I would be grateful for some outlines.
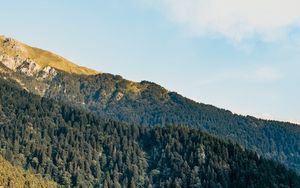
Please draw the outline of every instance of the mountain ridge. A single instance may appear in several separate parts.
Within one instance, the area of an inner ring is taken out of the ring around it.
[[[0,66],[0,73],[3,78],[10,79],[18,82],[21,87],[32,93],[48,98],[54,99],[58,101],[65,102],[86,110],[98,116],[132,124],[153,126],[158,125],[184,125],[200,129],[221,138],[231,140],[240,144],[247,148],[255,151],[259,154],[275,160],[280,161],[291,168],[300,172],[300,128],[297,124],[293,124],[284,122],[263,120],[248,116],[241,116],[233,113],[228,110],[221,109],[214,106],[196,102],[180,95],[175,92],[171,92],[157,84],[148,81],[134,82],[125,79],[120,76],[104,73],[92,75],[72,74],[54,69],[56,70],[52,72],[42,69],[35,72],[34,64],[26,61],[27,63],[15,70],[4,65]],[[3,60],[0,59],[1,64],[5,64]],[[15,59],[13,63],[18,63]]]
[[[63,71],[71,74],[75,74],[91,76],[98,74],[100,74],[101,73],[97,71],[92,69],[77,65],[62,57],[58,55],[51,52],[27,45],[12,38],[7,37],[3,35],[0,35],[0,44],[2,44],[2,47],[0,47],[0,54],[1,56],[1,52],[5,52],[7,50],[4,50],[3,45],[5,41],[9,41],[18,45],[10,45],[16,51],[23,51],[22,47],[26,49],[29,48],[35,49],[37,51],[41,51],[46,54],[50,54],[58,59],[63,59],[61,60],[65,62],[66,66],[75,67],[75,70],[66,70],[59,66],[52,63],[46,63],[41,60],[39,60],[37,64],[42,66],[40,67],[49,72],[54,71],[49,68],[53,68],[58,70],[59,71]],[[269,118],[266,118],[253,115],[245,114],[241,114],[237,112],[233,112],[231,110],[224,108],[217,107],[213,105],[211,105],[211,106],[224,110],[232,112],[234,115],[239,115],[249,117],[256,118],[260,120],[275,121],[284,123],[288,123],[300,126],[300,122],[294,121],[285,120]],[[126,80],[131,84],[128,84],[128,89],[132,91],[134,93],[138,93],[140,89],[139,86],[140,85],[144,82],[154,84],[153,82],[145,81],[138,82],[130,80]],[[28,55],[25,59],[30,60],[35,58],[31,58]],[[169,92],[173,92],[163,87],[161,88]],[[199,103],[198,101],[194,99],[189,99],[197,103]],[[12,54],[16,56],[21,56],[18,54]],[[1,58],[0,56],[0,62],[4,63],[3,62]],[[9,65],[5,65],[10,69]],[[42,54],[41,54],[40,56],[46,56]],[[188,97],[183,96],[187,99]],[[32,73],[31,75],[28,76],[32,76]]]
[[[31,60],[35,63],[41,66],[40,69],[46,72],[54,72],[53,68],[54,69],[68,73],[73,74],[92,76],[101,73],[92,69],[77,65],[62,57],[49,51],[43,50],[39,48],[32,47],[17,40],[0,34],[0,62],[4,62],[1,56],[1,52],[8,53],[4,44],[7,42],[11,44],[7,45],[13,49],[7,50],[14,53],[9,53],[4,55],[15,56],[24,56],[23,61],[26,60],[30,62]],[[276,121],[284,123],[289,123],[300,126],[300,122],[294,121],[285,120],[261,117],[253,115],[245,114],[241,114],[237,112],[231,112],[236,115],[253,117],[259,119],[259,120]],[[142,82],[154,83],[152,82],[144,81],[138,82],[130,80],[126,80],[131,84],[128,84],[128,89],[134,93],[138,93],[140,89],[139,86]],[[49,56],[49,54],[58,60],[58,64],[62,63],[63,66],[58,65],[51,61],[50,63],[46,63],[47,59],[41,60],[39,59],[36,63],[34,60],[36,56]],[[41,54],[39,55],[21,55],[17,52],[23,52],[29,50],[27,49],[31,49],[32,53],[29,54]],[[230,111],[229,109],[217,107],[223,110]],[[169,92],[173,92],[165,88],[161,87],[167,91]],[[8,66],[14,66],[12,65],[6,65],[9,69],[13,69]],[[196,100],[190,99],[197,103],[200,103]],[[217,106],[211,105],[215,108]],[[69,66],[71,68],[65,68]],[[28,75],[32,77],[32,74]],[[74,68],[74,70],[71,69]],[[52,73],[55,74],[57,73]]]
[[[14,39],[6,37],[2,35],[1,37],[0,35],[0,50],[3,54],[1,55],[7,55],[14,58],[18,58],[23,60],[28,60],[30,59],[43,68],[49,66],[56,69],[70,73],[88,75],[92,75],[100,73],[96,71],[85,67],[79,66],[60,56],[51,52],[27,45]]]

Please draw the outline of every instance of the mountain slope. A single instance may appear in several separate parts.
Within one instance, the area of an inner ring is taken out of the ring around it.
[[[13,166],[1,156],[0,157],[0,187],[10,187],[12,188],[17,187],[21,187],[42,188],[52,188],[57,187],[56,183],[48,181],[43,180],[42,178],[25,171],[22,169]]]
[[[217,108],[213,106],[195,102],[183,97],[176,93],[167,91],[166,89],[154,83],[144,81],[139,83],[126,80],[121,77],[108,74],[85,75],[71,74],[57,70],[52,67],[46,67],[43,69],[34,70],[35,63],[25,61],[16,69],[10,67],[20,62],[12,57],[11,61],[0,58],[0,71],[1,77],[18,82],[21,87],[32,93],[59,101],[68,103],[80,108],[93,112],[95,115],[112,119],[119,121],[141,125],[185,125],[191,127],[200,129],[216,136],[236,142],[243,145],[244,147],[255,151],[264,156],[281,162],[291,168],[297,170],[300,174],[300,126],[289,123],[274,121],[267,121],[248,116],[242,116],[234,114],[229,111]]]
[[[11,38],[7,38],[3,36],[0,36],[0,56],[7,58],[19,59],[19,61],[24,61],[29,60],[34,62],[42,68],[49,66],[54,68],[58,70],[64,71],[70,73],[88,75],[92,75],[97,74],[97,72],[91,69],[85,68],[86,67],[81,67],[72,63],[64,58],[50,52],[37,48],[32,47],[15,40]]]
[[[245,147],[254,150],[260,154],[279,161],[300,172],[300,126],[284,122],[260,120],[249,116],[240,116],[225,110],[219,109],[210,105],[200,104],[185,98],[173,92],[169,92],[165,89],[153,83],[148,82],[134,83],[123,79],[119,76],[104,74],[87,77],[83,76],[59,74],[49,85],[44,96],[55,99],[59,101],[64,101],[88,110],[100,116],[114,119],[120,121],[143,125],[185,125],[203,130],[226,139],[229,139],[241,144]],[[136,88],[134,92],[129,89],[132,85]]]
[[[50,176],[61,185],[76,187],[147,187],[246,187],[296,187],[300,187],[300,177],[280,164],[259,157],[253,152],[243,149],[237,145],[220,140],[200,131],[183,126],[176,126],[154,127],[129,125],[99,118],[82,110],[77,110],[65,104],[60,104],[55,101],[33,95],[19,88],[16,83],[0,79],[0,140],[1,152],[11,163],[17,163],[27,169],[32,169],[46,176]]]

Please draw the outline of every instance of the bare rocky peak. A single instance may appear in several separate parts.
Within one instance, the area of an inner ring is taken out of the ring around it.
[[[94,75],[99,73],[94,70],[80,66],[79,66],[64,58],[49,51],[27,45],[14,39],[3,36],[0,36],[0,55],[8,55],[11,59],[15,59],[16,57],[20,57],[23,63],[27,59],[33,60],[35,64],[37,64],[43,68],[47,66],[53,67],[55,69],[59,71],[63,71],[67,73],[73,74],[84,75]],[[13,65],[11,61],[8,61],[11,63],[6,65],[13,69],[19,66],[19,64]],[[1,58],[7,60],[10,58],[4,57]],[[35,71],[35,67],[30,67],[33,68]]]
[[[24,56],[24,54],[27,54],[27,50],[25,45],[18,41],[14,39],[5,37],[6,36],[0,36],[1,45],[0,48],[0,63],[1,63],[6,67],[12,71],[15,72],[27,75],[28,76],[34,76],[38,78],[39,79],[51,79],[57,75],[57,71],[53,68],[49,66],[43,67],[41,66],[36,62],[28,57]]]

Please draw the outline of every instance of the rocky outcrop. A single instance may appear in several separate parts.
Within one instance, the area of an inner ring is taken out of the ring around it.
[[[21,43],[11,38],[3,37],[1,38],[4,38],[3,42],[3,46],[11,50],[16,52],[17,53],[24,53],[26,52],[26,48],[25,47],[21,45]]]
[[[17,72],[25,74],[28,76],[33,76],[35,75],[43,69],[33,61],[29,59],[27,59],[23,61],[19,67],[17,67]]]
[[[18,57],[16,57],[14,58],[6,54],[0,52],[0,63],[1,63],[11,70],[14,71],[16,71],[18,67],[22,64],[22,60]]]
[[[42,67],[37,63],[33,60],[29,58],[25,58],[19,55],[20,54],[26,54],[26,48],[19,42],[13,39],[1,36],[2,43],[2,47],[0,51],[0,63],[1,63],[6,67],[12,71],[15,72],[24,74],[28,76],[36,76],[40,79],[52,78],[56,75],[56,71],[55,70],[48,67]]]
[[[57,75],[57,71],[53,68],[49,66],[44,67],[44,68],[39,65],[34,61],[30,59],[23,59],[18,56],[14,57],[12,57],[4,53],[1,53],[0,51],[0,63],[1,63],[6,67],[12,71],[15,72],[24,74],[28,76],[34,76],[38,78],[36,79],[52,79]]]
[[[41,73],[40,77],[43,79],[50,78],[52,79],[53,78],[57,75],[57,71],[53,68],[49,66],[47,66],[39,73]]]
[[[62,57],[55,54],[54,53],[30,46],[11,38],[8,38],[4,36],[0,36],[0,55],[2,55],[5,61],[7,66],[11,69],[18,67],[20,62],[16,60],[21,59],[21,64],[26,60],[33,61],[42,68],[49,66],[58,70],[72,74],[85,75],[94,75],[99,73],[94,70],[79,66]],[[28,75],[35,75],[30,73],[36,69],[37,66],[31,66],[33,64],[29,61],[30,65],[29,69],[26,68],[21,70],[27,74],[29,70],[30,74]],[[16,65],[13,63],[17,63]]]

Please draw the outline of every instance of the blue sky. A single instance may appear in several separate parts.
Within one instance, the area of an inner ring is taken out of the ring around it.
[[[243,1],[233,0],[188,0],[184,1],[176,0],[122,0],[95,0],[85,1],[75,0],[71,1],[63,0],[40,1],[36,0],[18,1],[12,0],[2,2],[0,14],[1,24],[1,34],[15,38],[31,45],[55,52],[71,60],[75,63],[101,71],[121,75],[125,78],[136,81],[147,80],[153,81],[171,90],[200,102],[211,104],[241,114],[248,114],[269,119],[275,119],[287,121],[300,122],[300,73],[300,14],[296,7],[300,7],[300,2],[293,0],[282,1],[278,0],[247,0]]]

